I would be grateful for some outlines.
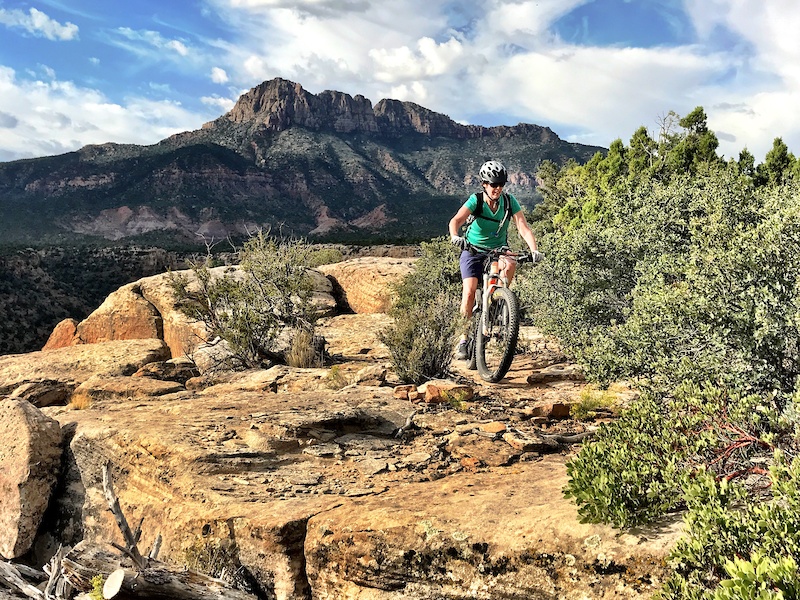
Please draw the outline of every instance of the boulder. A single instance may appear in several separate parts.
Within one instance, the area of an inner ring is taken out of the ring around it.
[[[28,552],[31,548],[60,471],[61,451],[61,428],[57,421],[46,416],[27,401],[18,399],[0,400],[0,459],[0,556],[6,559],[18,558]]]
[[[342,297],[343,304],[351,311],[361,314],[385,313],[391,308],[392,300],[391,285],[399,282],[403,277],[412,272],[416,258],[364,257],[321,266],[319,270],[333,280]]]
[[[72,345],[96,343],[113,340],[157,338],[165,341],[173,357],[192,355],[208,338],[205,326],[189,318],[179,309],[172,283],[174,277],[188,277],[190,290],[197,283],[192,270],[173,272],[144,278],[124,286],[109,295],[103,303],[85,319],[77,324],[73,319],[64,320],[55,327],[43,349],[52,350]],[[336,309],[332,282],[319,271],[309,270],[314,282],[313,302],[322,316],[331,316]],[[244,276],[238,267],[224,266],[211,269],[212,278],[231,273],[236,277]]]
[[[91,344],[114,340],[142,339],[153,338],[164,339],[161,313],[142,294],[142,287],[136,283],[126,285],[109,295],[101,305],[76,327],[77,344]]]
[[[76,338],[78,322],[72,318],[67,318],[58,323],[51,333],[47,341],[42,350],[50,350],[64,347],[76,344]]]

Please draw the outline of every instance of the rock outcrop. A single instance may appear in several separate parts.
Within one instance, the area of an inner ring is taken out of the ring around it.
[[[22,556],[30,550],[48,504],[53,488],[60,473],[61,454],[61,428],[56,420],[47,417],[25,400],[8,399],[0,401],[0,505],[0,558],[13,559]]]
[[[170,359],[169,350],[163,340],[151,339],[111,341],[19,355],[0,356],[0,395],[27,398],[38,405],[61,404],[68,402],[74,389],[84,381],[93,376],[131,375],[146,364]]]
[[[406,275],[412,272],[415,258],[399,258],[393,259],[377,257],[364,257],[322,266],[319,270],[333,280],[346,308],[360,314],[385,313],[390,309],[393,297],[392,285],[399,283]]]

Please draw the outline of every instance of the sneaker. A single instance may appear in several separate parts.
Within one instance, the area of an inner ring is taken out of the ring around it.
[[[469,358],[468,344],[466,340],[461,340],[458,344],[456,349],[455,354],[456,359],[461,360],[465,360]]]

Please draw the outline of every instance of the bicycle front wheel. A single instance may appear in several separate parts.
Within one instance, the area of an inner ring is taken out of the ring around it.
[[[486,310],[482,315],[481,324],[476,333],[476,351],[477,365],[480,376],[488,382],[495,383],[501,380],[509,370],[515,353],[519,330],[519,312],[518,301],[514,293],[506,288],[499,288],[494,293]]]

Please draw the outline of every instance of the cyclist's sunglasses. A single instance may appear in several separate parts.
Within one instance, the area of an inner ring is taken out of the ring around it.
[[[502,187],[504,187],[505,183],[506,182],[500,182],[496,183],[485,181],[483,183],[493,188]]]

